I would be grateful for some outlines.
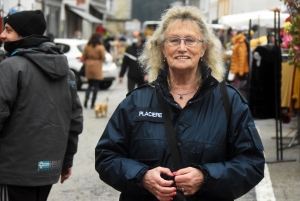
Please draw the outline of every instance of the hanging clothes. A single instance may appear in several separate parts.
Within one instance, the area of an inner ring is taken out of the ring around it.
[[[247,45],[245,41],[246,37],[243,33],[239,33],[239,34],[232,38],[233,47],[233,51],[232,53],[230,69],[232,74],[236,74],[239,76],[243,76],[247,73],[249,73],[248,54]]]
[[[281,80],[281,52],[280,48],[273,45],[267,45],[263,46],[258,46],[253,52],[253,58],[251,72],[249,92],[249,106],[251,111],[254,118],[259,118],[263,119],[270,118],[275,118],[276,114],[276,108],[280,107],[280,105],[276,105],[276,103],[280,103],[281,96],[280,92]]]
[[[291,105],[292,92],[293,84],[294,69],[295,67],[287,62],[282,62],[282,71],[281,90],[281,107],[285,107],[289,108]]]

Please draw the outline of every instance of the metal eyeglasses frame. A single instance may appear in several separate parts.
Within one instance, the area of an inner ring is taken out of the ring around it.
[[[185,45],[188,46],[193,47],[191,46],[195,46],[201,42],[204,42],[204,40],[202,40],[192,37],[180,38],[182,37],[171,36],[173,37],[169,37],[165,39],[164,38],[164,42],[166,42],[171,46],[175,46],[180,45],[180,44],[183,39]],[[178,44],[170,44],[169,38],[170,40],[170,38],[179,39],[180,41]],[[186,39],[196,39],[196,43],[191,45],[189,45],[186,43]]]

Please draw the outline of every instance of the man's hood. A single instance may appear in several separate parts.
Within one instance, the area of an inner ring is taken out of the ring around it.
[[[38,67],[50,77],[53,79],[60,79],[64,77],[69,74],[69,69],[68,62],[66,57],[55,44],[54,44],[50,42],[44,42],[39,46],[35,48],[30,48],[26,49],[20,48],[15,50],[10,56],[14,56],[21,55],[29,60],[33,63]]]

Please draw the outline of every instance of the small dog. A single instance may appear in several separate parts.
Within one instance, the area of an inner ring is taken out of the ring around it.
[[[96,118],[98,118],[98,117],[100,113],[102,117],[106,117],[108,108],[108,97],[106,97],[106,101],[105,102],[101,102],[95,105],[94,109]]]

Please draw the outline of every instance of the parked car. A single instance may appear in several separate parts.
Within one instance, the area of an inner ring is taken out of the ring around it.
[[[87,82],[87,79],[83,76],[80,75],[80,71],[83,66],[82,56],[82,52],[84,48],[88,41],[86,40],[58,38],[56,38],[55,40],[54,38],[54,43],[60,47],[62,52],[65,54],[68,60],[69,65],[70,69],[76,74],[77,89],[80,90],[82,86],[82,84]],[[99,89],[107,89],[112,85],[113,81],[117,78],[118,72],[117,66],[113,61],[112,55],[110,53],[106,52],[106,59],[103,63],[102,67],[103,71],[103,79],[100,83]]]

